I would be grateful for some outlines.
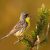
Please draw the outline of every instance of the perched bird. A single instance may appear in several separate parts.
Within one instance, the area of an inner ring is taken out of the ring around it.
[[[12,34],[14,34],[16,37],[21,36],[22,36],[23,33],[28,26],[30,26],[30,17],[27,15],[30,15],[26,12],[22,12],[20,16],[19,22],[16,24],[10,32],[11,33],[9,33],[0,39],[0,40],[8,37]]]

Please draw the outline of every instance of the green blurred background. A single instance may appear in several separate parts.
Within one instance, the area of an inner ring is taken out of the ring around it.
[[[28,11],[30,13],[30,17],[31,17],[31,26],[30,27],[29,30],[27,30],[27,33],[31,33],[31,32],[34,28],[38,19],[39,19],[39,17],[37,17],[37,9],[41,7],[42,3],[44,3],[47,8],[50,8],[50,0],[0,0],[0,38],[7,34],[18,21],[19,20],[20,14],[22,11]],[[20,43],[18,45],[13,45],[13,44],[17,40],[16,37],[15,37],[13,35],[9,37],[0,41],[0,50],[25,50],[26,46],[23,44]],[[48,37],[49,38],[48,43],[42,46],[39,50],[42,50],[43,49],[43,50],[50,50],[50,37]],[[50,19],[48,18],[48,23],[50,21]],[[49,36],[50,36],[50,33]],[[30,31],[28,32],[28,31]]]

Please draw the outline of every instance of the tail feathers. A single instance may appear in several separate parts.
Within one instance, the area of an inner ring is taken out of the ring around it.
[[[10,36],[12,34],[10,33],[6,35],[0,39],[1,40],[2,40]]]
[[[2,37],[0,40],[2,40],[8,37],[10,35],[5,35],[7,36]]]

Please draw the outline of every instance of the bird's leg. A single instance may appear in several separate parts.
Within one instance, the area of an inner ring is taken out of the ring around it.
[[[39,49],[40,41],[40,39],[38,35],[37,36],[37,50]]]
[[[14,42],[14,44],[18,43],[19,41],[19,37],[17,37],[17,41]]]
[[[18,36],[17,39],[18,40],[13,43],[16,44],[22,40],[23,38],[23,36]],[[19,39],[19,37],[20,37],[20,38]]]
[[[25,37],[24,36],[25,35],[20,36],[20,40],[21,40]]]

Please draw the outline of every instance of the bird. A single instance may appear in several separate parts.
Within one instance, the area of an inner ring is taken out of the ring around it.
[[[8,37],[13,34],[14,36],[18,37],[22,36],[27,27],[31,26],[30,25],[30,20],[29,13],[27,12],[22,12],[20,15],[19,21],[17,23],[7,35],[3,36],[0,40],[4,39]],[[19,41],[19,40],[18,39],[18,41]],[[16,43],[16,42],[15,41],[15,43]]]

